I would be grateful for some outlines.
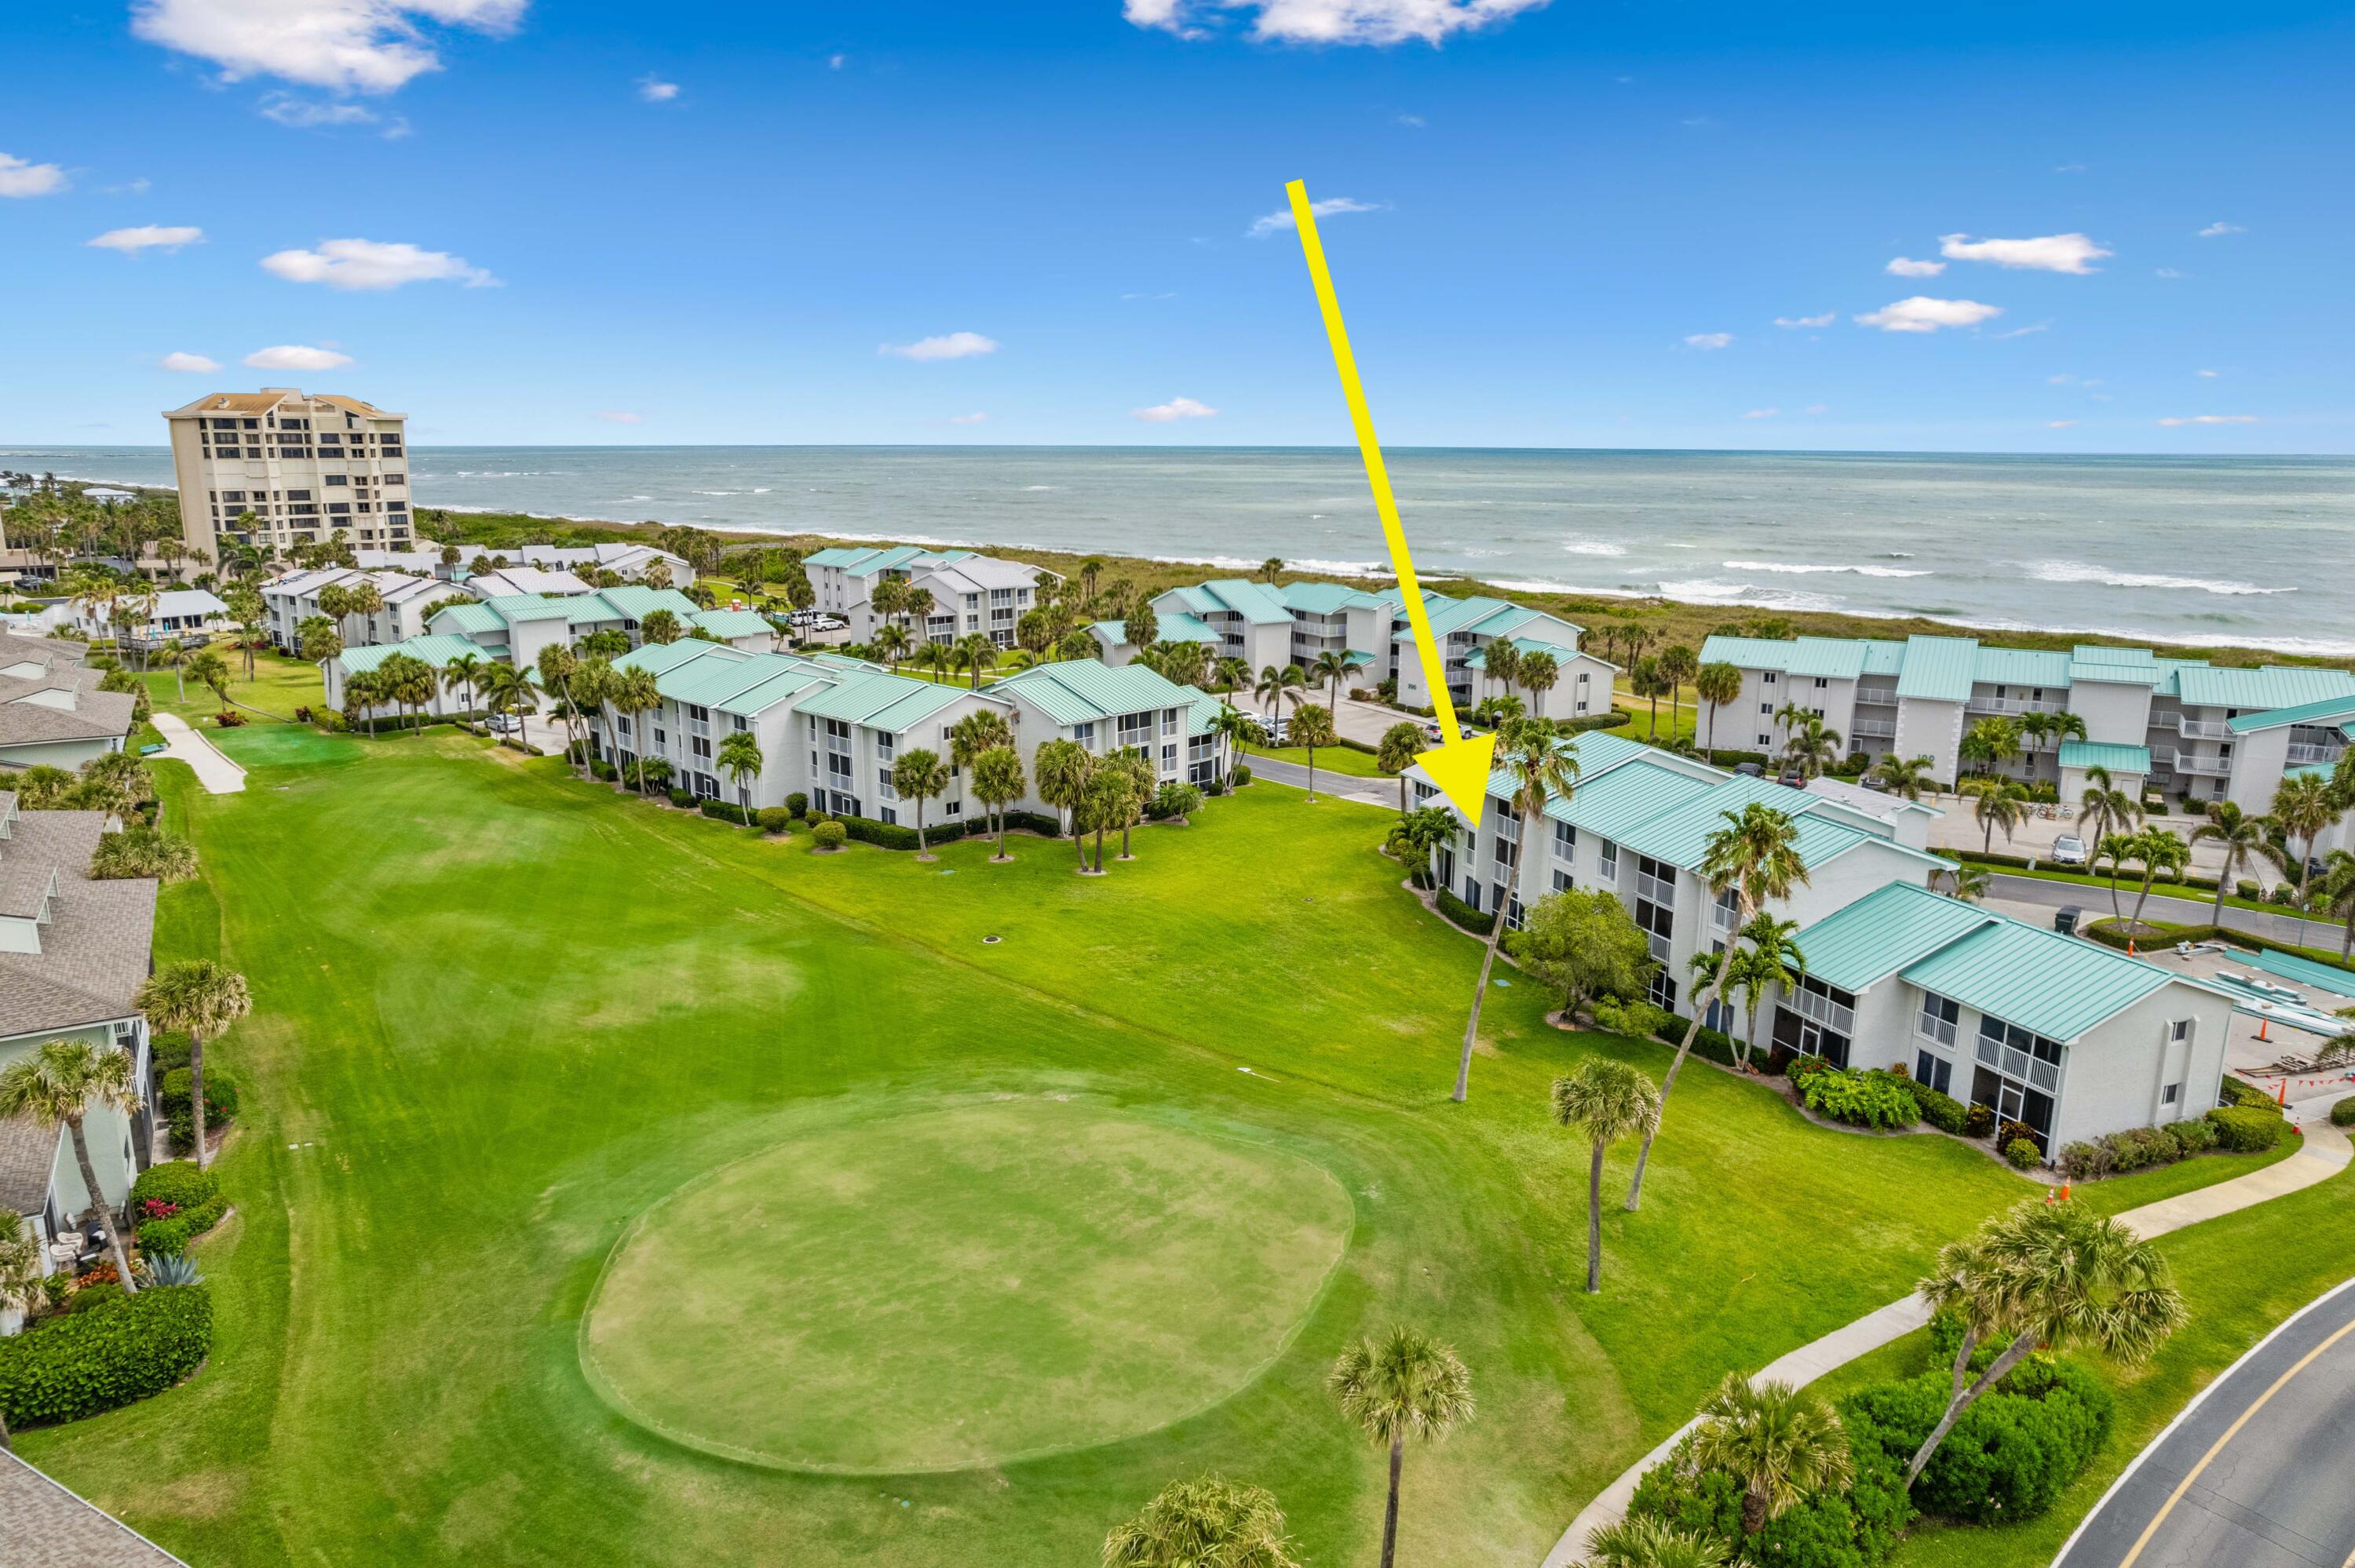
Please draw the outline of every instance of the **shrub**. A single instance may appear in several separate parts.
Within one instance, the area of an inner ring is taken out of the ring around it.
[[[813,829],[812,836],[816,849],[829,852],[838,850],[844,843],[848,836],[847,829],[839,821],[826,820],[817,822]]]
[[[1902,1486],[1902,1465],[1890,1457],[1892,1444],[1881,1436],[1869,1416],[1842,1413],[1856,1474],[1847,1491],[1809,1494],[1768,1523],[1757,1535],[1745,1537],[1742,1530],[1742,1487],[1724,1471],[1702,1471],[1692,1463],[1689,1436],[1639,1479],[1628,1514],[1657,1519],[1683,1532],[1713,1536],[1746,1563],[1770,1563],[1778,1568],[1874,1568],[1884,1561],[1914,1512]]]
[[[2064,1177],[2073,1181],[2094,1180],[2106,1174],[2112,1169],[2110,1150],[2099,1142],[2076,1141],[2065,1145],[2060,1151],[2057,1163]]]
[[[2173,1123],[2168,1129],[2176,1139],[2182,1153],[2186,1157],[2209,1151],[2214,1148],[2218,1139],[2218,1132],[2214,1125],[2204,1118],[2196,1118]]]
[[[2240,1106],[2230,1108],[2211,1109],[2207,1118],[2215,1126],[2218,1145],[2233,1152],[2260,1152],[2273,1149],[2286,1130],[2286,1124],[2276,1109],[2262,1109],[2254,1107]]]
[[[235,1118],[240,1103],[235,1077],[217,1066],[209,1066],[206,1075],[205,1096],[208,1123],[224,1122]],[[185,1065],[166,1070],[162,1081],[159,1107],[168,1118],[192,1113],[192,1069]]]
[[[592,760],[590,765],[590,770],[591,777],[601,781],[611,783],[616,781],[619,772],[613,764],[602,760]]]
[[[1231,786],[1238,787],[1251,783],[1252,777],[1252,771],[1248,764],[1237,764],[1233,768],[1231,774]]]
[[[761,808],[755,812],[755,821],[766,832],[781,834],[787,833],[797,813],[789,807]]]
[[[1596,1027],[1603,1032],[1640,1039],[1658,1033],[1670,1020],[1665,1011],[1646,1001],[1606,998],[1594,1003],[1591,1011]]]
[[[806,814],[808,808],[808,798],[805,792],[790,792],[786,797],[784,809],[791,816],[798,818]]]
[[[199,1206],[216,1197],[218,1184],[211,1172],[199,1170],[193,1160],[161,1162],[140,1173],[133,1184],[131,1195],[134,1208],[148,1201],[172,1204],[183,1210]]]
[[[103,1300],[91,1308],[46,1320],[26,1332],[0,1340],[0,1408],[12,1429],[80,1419],[164,1392],[195,1372],[209,1351],[212,1329],[211,1301],[204,1286],[151,1288],[133,1296]]]
[[[2342,1128],[2355,1126],[2355,1096],[2338,1100],[2331,1107],[2330,1119],[2332,1125]]]
[[[2227,1075],[2221,1080],[2220,1091],[2222,1097],[2233,1106],[2258,1108],[2280,1114],[2273,1096],[2242,1080]]]
[[[1952,1097],[1922,1084],[1916,1083],[1912,1086],[1911,1092],[1923,1118],[1940,1130],[1950,1134],[1960,1135],[1965,1132],[1967,1118],[1966,1107]]]
[[[708,817],[741,825],[746,823],[746,814],[741,805],[713,799],[701,801],[701,812]]]
[[[2241,878],[2236,881],[2234,890],[2235,895],[2242,899],[2252,902],[2261,901],[2263,895],[2263,890],[2260,884],[2254,878]]]
[[[1436,893],[1436,905],[1442,915],[1459,927],[1484,937],[1489,933],[1494,924],[1494,916],[1478,912],[1444,887]]]
[[[1055,838],[1062,836],[1061,825],[1056,817],[1049,815],[1020,811],[1008,811],[1005,817],[1005,824],[1009,832],[1027,832],[1041,837]]]
[[[1925,1511],[1980,1526],[2023,1521],[2045,1512],[2106,1441],[2113,1420],[2114,1394],[2090,1370],[2069,1359],[2038,1356],[2030,1358],[1962,1414],[1916,1482],[1913,1500]],[[1869,1388],[1851,1397],[1842,1413],[1874,1433],[1892,1463],[1902,1462],[1927,1436],[1944,1411],[1950,1389],[1947,1369],[1960,1339],[1956,1325],[1945,1344],[1941,1365],[1912,1380]],[[1939,1343],[1939,1326],[1933,1320],[1934,1350]]]
[[[893,850],[915,850],[918,846],[918,835],[913,828],[884,823],[868,819],[846,817],[838,820],[848,838]]]
[[[185,1253],[188,1241],[212,1228],[225,1214],[229,1206],[226,1196],[216,1195],[200,1205],[182,1209],[169,1217],[148,1219],[138,1224],[135,1234],[142,1253],[151,1255],[172,1255]]]
[[[1964,1136],[1973,1139],[1984,1139],[1994,1131],[1996,1117],[1992,1107],[1980,1104],[1971,1104],[1966,1111]]]
[[[667,790],[669,801],[675,808],[687,809],[696,805],[696,798],[691,792],[684,789],[674,788]]]
[[[1921,1117],[1910,1083],[1895,1075],[1881,1071],[1856,1073],[1835,1068],[1810,1073],[1801,1080],[1801,1096],[1808,1108],[1844,1123],[1877,1128],[1896,1128],[1913,1126]]]
[[[2019,1138],[2012,1139],[2004,1146],[2004,1158],[2014,1169],[2024,1171],[2035,1169],[2041,1162],[2041,1153],[2033,1139]]]

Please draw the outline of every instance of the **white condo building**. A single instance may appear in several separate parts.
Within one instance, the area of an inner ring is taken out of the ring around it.
[[[847,620],[854,641],[869,641],[883,622],[870,603],[872,591],[882,580],[900,580],[932,594],[931,607],[922,623],[908,626],[913,644],[952,643],[967,635],[982,634],[1001,649],[1014,647],[1016,622],[1037,605],[1036,584],[1042,568],[956,549],[931,550],[911,546],[878,548],[829,548],[810,554],[802,562],[815,596],[814,609]]]
[[[404,415],[389,413],[356,398],[268,387],[258,393],[215,394],[166,413],[186,545],[217,563],[224,536],[271,549],[324,541],[339,529],[357,548],[406,550],[413,544]]]

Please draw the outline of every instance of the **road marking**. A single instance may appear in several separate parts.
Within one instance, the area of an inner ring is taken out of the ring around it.
[[[2120,1568],[2131,1568],[2176,1506],[2212,1461],[2278,1391],[2316,1360],[2355,1330],[2355,1319],[2350,1319],[2291,1366],[2233,1421],[2181,1481],[2141,1534],[2120,1564]],[[2350,1554],[2349,1564],[2355,1565],[2355,1554]]]

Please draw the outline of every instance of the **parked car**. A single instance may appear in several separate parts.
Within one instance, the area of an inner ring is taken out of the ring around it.
[[[2089,857],[2086,844],[2081,837],[2072,834],[2062,834],[2055,838],[2050,856],[2051,863],[2057,866],[2085,866],[2088,863]]]
[[[488,716],[486,726],[493,734],[506,736],[521,734],[523,727],[522,720],[517,715],[509,714],[498,714]]]
[[[1753,761],[1743,761],[1736,766],[1734,770],[1738,775],[1753,778],[1762,778],[1764,770],[1762,765]]]
[[[1267,738],[1267,744],[1273,747],[1283,747],[1287,743],[1288,719],[1286,715],[1277,714],[1259,715],[1258,721]]]
[[[1426,738],[1434,745],[1444,744],[1447,737],[1442,726],[1436,721],[1426,721],[1422,726]]]

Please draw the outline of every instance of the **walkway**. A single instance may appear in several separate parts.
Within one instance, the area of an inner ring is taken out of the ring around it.
[[[152,722],[167,743],[165,750],[154,755],[187,763],[207,791],[217,794],[244,791],[246,771],[176,715],[158,710],[152,715]]]
[[[2126,1212],[2116,1217],[2143,1238],[2156,1237],[2208,1219],[2222,1216],[2318,1183],[2344,1171],[2355,1154],[2345,1131],[2329,1124],[2326,1104],[2309,1101],[2302,1125],[2305,1147],[2297,1153],[2249,1174]],[[1920,1296],[1908,1296],[1780,1358],[1758,1372],[1759,1379],[1801,1386],[1928,1323],[1931,1310]],[[1544,1560],[1545,1568],[1564,1568],[1583,1560],[1584,1543],[1593,1531],[1622,1520],[1643,1471],[1657,1462],[1699,1422],[1697,1417],[1659,1444],[1582,1510]]]
[[[1397,786],[1394,779],[1370,779],[1335,772],[1321,767],[1316,770],[1316,789],[1318,799],[1336,798],[1397,810]],[[1306,766],[1253,754],[1243,758],[1254,777],[1305,789],[1309,781]]]

